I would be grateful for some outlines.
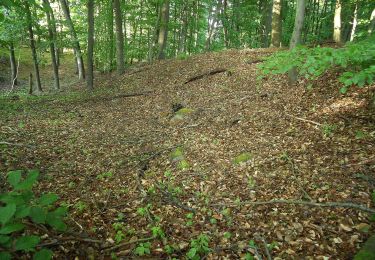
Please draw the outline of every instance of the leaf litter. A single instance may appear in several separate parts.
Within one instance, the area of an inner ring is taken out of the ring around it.
[[[311,200],[318,203],[333,202],[350,202],[371,207],[371,193],[373,189],[375,150],[375,111],[366,106],[368,98],[365,90],[355,89],[346,96],[341,96],[335,74],[326,74],[310,88],[305,87],[311,83],[301,81],[295,86],[288,86],[286,77],[276,76],[258,82],[254,60],[259,60],[270,53],[269,49],[259,50],[234,50],[196,55],[184,60],[159,61],[139,68],[131,68],[122,76],[104,76],[96,82],[99,89],[94,97],[49,100],[33,104],[31,108],[11,117],[3,114],[2,125],[12,130],[0,133],[3,140],[32,146],[5,147],[2,151],[0,171],[4,173],[11,169],[39,168],[42,174],[39,190],[57,193],[70,210],[69,226],[81,239],[64,240],[52,245],[56,257],[62,256],[103,258],[104,253],[126,258],[134,257],[134,250],[138,243],[151,242],[151,256],[158,258],[167,258],[166,245],[176,247],[172,256],[183,259],[190,248],[190,241],[203,233],[209,236],[211,250],[206,259],[228,259],[243,258],[250,252],[264,258],[269,254],[276,259],[346,259],[352,257],[373,230],[368,214],[354,209],[313,207],[301,205],[272,204],[255,206],[241,203],[274,200]],[[113,224],[122,223],[124,236],[116,246],[116,231]],[[165,234],[165,238],[152,238],[152,226],[159,226]],[[129,93],[147,93],[129,97]],[[53,238],[51,234],[45,237],[46,242]],[[175,112],[175,104],[182,104]],[[249,246],[249,241],[254,241],[255,246]]]

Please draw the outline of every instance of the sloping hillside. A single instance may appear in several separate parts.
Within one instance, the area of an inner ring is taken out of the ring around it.
[[[198,55],[182,60],[168,60],[129,69],[122,77],[102,75],[96,94],[80,96],[76,93],[38,98],[2,99],[0,140],[23,146],[2,145],[1,152],[0,171],[39,168],[43,177],[37,190],[56,192],[70,209],[69,227],[73,233],[62,235],[50,233],[44,239],[54,251],[57,258],[63,255],[87,257],[93,255],[100,258],[106,253],[128,258],[135,257],[134,249],[142,243],[151,242],[150,254],[153,259],[184,258],[192,249],[191,241],[203,234],[207,235],[210,250],[206,252],[203,246],[195,252],[208,259],[238,259],[248,253],[266,258],[268,253],[275,259],[350,259],[374,227],[363,207],[372,207],[371,194],[375,182],[375,113],[367,105],[367,90],[356,90],[345,96],[339,94],[334,75],[326,75],[318,82],[301,82],[296,86],[289,86],[286,79],[278,76],[261,81],[257,81],[256,66],[263,57],[272,53],[270,49],[255,50],[236,50]],[[339,204],[326,205],[329,202],[351,202],[343,207]],[[262,204],[276,198],[278,202]],[[317,207],[317,203],[322,203],[329,207]],[[56,243],[51,243],[58,238],[65,238]],[[158,236],[151,238],[153,230]]]

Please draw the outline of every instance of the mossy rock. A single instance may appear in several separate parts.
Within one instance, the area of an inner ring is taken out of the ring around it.
[[[375,235],[372,235],[365,243],[361,250],[355,255],[354,260],[366,260],[375,259]]]
[[[172,161],[180,161],[184,159],[183,150],[181,147],[176,148],[173,152],[172,152],[170,156]]]
[[[182,108],[180,109],[174,114],[184,116],[189,115],[194,112],[194,110],[189,108]]]
[[[233,163],[234,161],[234,164],[239,164],[244,163],[252,159],[254,157],[249,153],[243,153],[239,155],[234,159]]]

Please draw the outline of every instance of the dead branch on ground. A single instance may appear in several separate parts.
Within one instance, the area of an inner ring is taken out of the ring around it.
[[[214,74],[222,73],[227,71],[227,69],[224,69],[221,68],[217,69],[201,74],[188,79],[184,84],[190,83],[190,82],[198,80],[203,78],[207,76],[216,75]]]

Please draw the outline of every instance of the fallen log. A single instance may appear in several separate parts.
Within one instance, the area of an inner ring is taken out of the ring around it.
[[[220,73],[227,72],[227,69],[224,69],[221,68],[217,69],[201,74],[188,79],[184,84],[186,84],[203,78],[207,76],[215,75],[216,74]]]

